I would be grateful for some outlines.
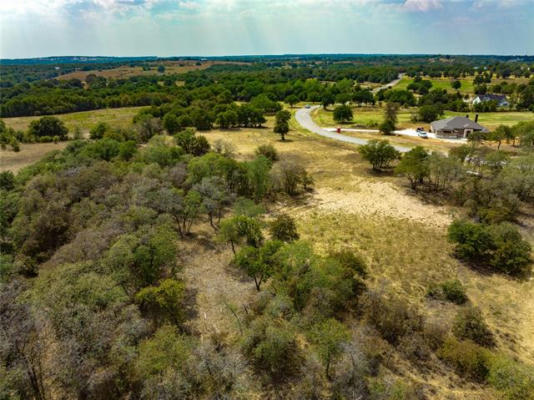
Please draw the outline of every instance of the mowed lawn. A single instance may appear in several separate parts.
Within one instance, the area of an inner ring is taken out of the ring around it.
[[[521,122],[534,120],[534,113],[526,111],[524,112],[505,111],[501,112],[479,113],[479,123],[485,126],[489,129],[494,129],[500,125],[504,125],[511,126]],[[377,129],[383,118],[383,108],[379,107],[353,107],[353,113],[354,117],[352,122],[341,125],[346,127],[357,127],[373,129]],[[404,108],[399,111],[397,128],[402,129],[420,127],[430,128],[428,123],[411,121],[412,114],[417,113],[417,108]],[[331,106],[328,110],[320,109],[314,113],[314,120],[318,125],[326,127],[334,127],[341,124],[334,121],[333,116],[333,107]],[[446,111],[442,118],[446,118],[454,116],[462,116],[469,115],[470,119],[475,119],[475,113],[471,112],[467,113]]]
[[[449,77],[439,78],[431,78],[427,76],[423,78],[423,79],[432,81],[432,89],[445,89],[450,92],[455,92],[456,90],[452,88],[451,84],[454,79]],[[459,79],[461,86],[459,90],[463,94],[467,94],[474,95],[474,86],[473,77]],[[528,78],[520,77],[513,77],[515,78],[501,79],[493,78],[490,84],[491,85],[504,82],[521,84],[522,83],[528,83]],[[409,77],[403,77],[394,88],[397,89],[402,89],[406,90],[409,84],[413,82],[413,79]]]
[[[111,126],[117,128],[123,128],[129,126],[132,122],[133,117],[144,107],[127,107],[123,108],[118,108],[95,110],[89,111],[54,115],[63,121],[71,133],[78,127],[85,133],[102,121],[107,123]],[[7,126],[17,130],[26,131],[32,121],[41,118],[38,116],[30,117],[15,117],[3,119]]]

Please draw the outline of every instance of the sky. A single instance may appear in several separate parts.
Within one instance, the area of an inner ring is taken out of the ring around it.
[[[328,53],[447,54],[479,54],[534,55],[534,0],[0,0],[0,58],[21,58],[74,55],[97,56],[209,56],[233,55]]]

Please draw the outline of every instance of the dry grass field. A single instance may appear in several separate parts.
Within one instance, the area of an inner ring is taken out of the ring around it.
[[[187,72],[197,70],[204,70],[214,65],[227,64],[241,64],[237,62],[219,61],[201,61],[186,60],[182,61],[170,61],[152,62],[148,63],[152,69],[146,71],[140,66],[136,66],[132,67],[127,65],[123,65],[113,69],[93,70],[85,71],[81,70],[61,75],[57,79],[67,80],[70,79],[78,79],[85,81],[87,75],[93,74],[97,76],[101,76],[107,78],[120,79],[129,78],[135,76],[142,76],[186,73]],[[157,71],[159,65],[165,66],[165,72],[161,73]]]
[[[236,158],[243,160],[253,159],[255,148],[262,144],[272,144],[284,159],[297,160],[305,166],[315,180],[314,191],[295,200],[281,199],[268,209],[268,218],[279,212],[288,212],[296,219],[301,238],[312,243],[316,251],[322,254],[339,249],[353,249],[363,256],[369,267],[368,285],[375,290],[387,290],[397,294],[419,308],[428,320],[436,321],[445,326],[450,325],[459,306],[429,300],[424,296],[430,284],[458,278],[466,287],[470,301],[480,307],[488,324],[496,334],[498,350],[525,362],[534,361],[534,280],[520,281],[497,275],[484,275],[464,265],[452,256],[452,248],[446,238],[447,225],[463,211],[450,207],[427,203],[411,193],[404,179],[388,174],[375,174],[361,158],[353,145],[335,142],[302,130],[293,119],[287,142],[281,142],[278,135],[272,132],[273,119],[269,117],[265,129],[214,130],[202,133],[212,144],[217,140],[224,140],[234,145]],[[228,265],[232,255],[230,249],[222,245],[213,245],[214,231],[206,224],[195,227],[195,242],[185,243],[180,255],[180,263],[189,266],[184,271],[184,277],[194,292],[198,308],[196,317],[190,322],[202,336],[225,335],[230,340],[237,339],[246,304],[254,294],[254,285]],[[397,375],[432,386],[432,399],[449,400],[499,399],[491,389],[461,380],[452,370],[437,366],[431,370],[421,370],[406,362],[385,342],[378,340],[377,349],[394,362]],[[70,128],[80,123],[88,128],[102,120],[116,126],[128,123],[138,109],[97,110],[88,114],[80,113],[61,116]],[[1,152],[1,169],[17,170],[41,157],[45,152],[62,148],[63,144],[22,145],[21,153]],[[534,245],[534,217],[524,215],[522,232]],[[21,129],[29,123],[27,119],[6,119],[8,125]],[[355,334],[362,329],[359,321],[355,320],[351,324]],[[422,141],[430,147],[437,146],[429,141]]]
[[[14,152],[10,150],[0,150],[0,172],[9,170],[15,173],[19,171],[22,168],[38,161],[49,152],[65,148],[68,142],[60,142],[58,143],[46,143],[24,144],[20,144],[20,152]]]
[[[216,130],[204,134],[210,142],[221,139],[231,142],[235,147],[239,159],[252,159],[254,150],[259,144],[272,143],[284,158],[296,159],[303,163],[315,179],[315,191],[297,201],[281,201],[269,210],[270,214],[282,211],[289,213],[297,219],[301,238],[312,243],[317,251],[324,254],[331,250],[354,249],[366,259],[370,272],[369,285],[378,290],[385,288],[396,293],[419,307],[427,318],[447,325],[451,323],[458,306],[427,300],[425,294],[429,285],[449,279],[458,279],[466,286],[470,301],[480,307],[489,325],[496,334],[499,350],[525,362],[534,360],[534,298],[530,295],[534,290],[534,280],[520,281],[497,275],[484,275],[464,265],[452,256],[452,247],[446,240],[446,228],[455,216],[461,215],[461,210],[423,202],[411,193],[403,179],[388,175],[380,176],[374,174],[351,145],[338,143],[298,130],[293,121],[288,143],[282,143],[270,129],[224,131]],[[461,380],[449,370],[436,370],[425,373],[401,362],[400,374],[411,377],[414,381],[432,384],[436,399],[498,399],[493,391]],[[215,293],[224,293],[225,281],[230,285],[237,285],[236,278],[221,265],[216,283],[210,283],[202,297],[220,310],[224,308]],[[209,326],[216,331],[229,324],[237,329],[236,320],[228,310],[226,324],[218,328],[217,324]],[[232,305],[238,309],[244,304],[247,289],[243,289],[244,299],[234,298]],[[197,282],[201,271],[208,268],[205,263],[200,263],[198,272],[189,272]],[[210,311],[205,311],[198,323],[208,324]],[[532,225],[527,225],[526,234],[534,245]],[[355,321],[353,329],[360,329]],[[212,309],[204,303],[203,309]]]

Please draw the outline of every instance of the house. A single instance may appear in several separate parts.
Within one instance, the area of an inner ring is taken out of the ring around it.
[[[498,107],[508,107],[509,103],[505,95],[490,94],[486,94],[484,95],[478,95],[474,98],[472,102],[474,105],[490,101],[494,101],[496,102]]]
[[[476,120],[472,121],[467,117],[458,116],[436,121],[431,123],[430,132],[434,133],[437,137],[454,138],[467,138],[471,133],[476,132],[489,133],[488,129],[478,124],[478,114]]]

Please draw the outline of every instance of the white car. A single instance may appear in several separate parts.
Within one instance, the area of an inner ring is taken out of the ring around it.
[[[427,131],[426,133],[423,128],[417,128],[417,130],[416,130],[419,137],[427,139],[428,137]]]
[[[305,107],[306,109],[310,109],[312,107],[308,104],[306,104]]]

